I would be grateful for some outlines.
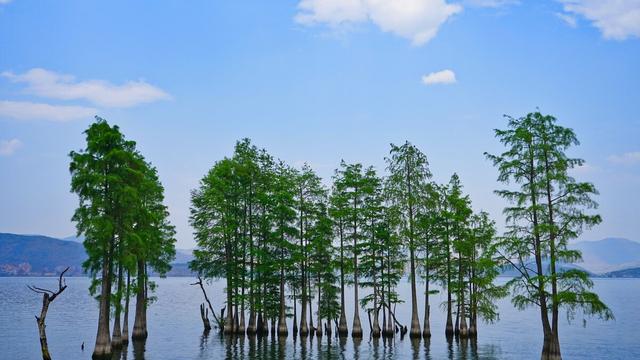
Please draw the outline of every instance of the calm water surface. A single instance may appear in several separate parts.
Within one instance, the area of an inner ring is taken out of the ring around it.
[[[542,342],[539,314],[533,309],[516,311],[507,299],[499,301],[500,321],[494,324],[480,324],[478,342],[447,342],[444,333],[445,318],[440,305],[446,297],[439,295],[432,296],[431,340],[427,342],[396,338],[390,341],[368,339],[368,328],[363,341],[355,342],[350,338],[344,340],[323,338],[294,339],[291,335],[284,342],[276,339],[222,338],[214,331],[204,336],[198,306],[203,300],[200,288],[188,284],[194,281],[189,278],[155,279],[159,286],[157,293],[158,301],[148,309],[149,337],[144,345],[130,346],[121,354],[120,359],[168,360],[173,359],[446,359],[539,359]],[[640,321],[640,279],[596,279],[596,290],[617,316],[615,321],[605,322],[596,319],[584,321],[580,315],[570,322],[561,322],[561,345],[564,359],[640,359],[640,341],[636,332]],[[98,310],[97,302],[88,295],[89,280],[85,278],[67,278],[68,289],[51,305],[47,318],[47,330],[50,350],[54,359],[90,359],[95,338]],[[0,278],[0,359],[41,359],[35,315],[40,313],[41,297],[29,291],[26,284],[54,288],[58,285],[55,278]],[[207,288],[216,308],[222,307],[224,283],[214,283]],[[398,320],[408,325],[410,318],[410,305],[398,306]],[[409,299],[409,285],[404,281],[399,290]],[[364,327],[369,326],[365,312],[361,319]],[[351,325],[352,308],[347,308],[348,321]],[[423,305],[419,305],[421,321],[423,314]],[[81,343],[85,342],[85,351],[81,350]],[[353,299],[349,292],[346,299]]]

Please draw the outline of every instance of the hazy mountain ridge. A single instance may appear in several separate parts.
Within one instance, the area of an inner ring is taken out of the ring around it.
[[[66,267],[71,266],[69,275],[76,276],[83,275],[82,264],[86,257],[81,238],[73,236],[61,239],[39,235],[23,235],[4,233],[0,233],[0,276],[49,276],[54,275]],[[640,242],[619,238],[607,238],[596,241],[583,241],[571,244],[569,248],[581,250],[584,261],[576,264],[560,264],[560,269],[567,269],[576,268],[585,270],[594,276],[603,277],[640,277]],[[168,276],[192,276],[191,272],[186,264],[193,259],[192,249],[177,249],[175,258]],[[516,269],[505,269],[503,276],[517,276]]]
[[[577,264],[577,265],[594,274],[604,274],[621,270],[640,267],[640,242],[635,241],[622,238],[607,238],[597,241],[583,241],[568,245],[571,249],[581,250],[583,261]]]
[[[69,276],[83,276],[82,264],[87,257],[81,238],[73,236],[62,239],[39,235],[24,235],[5,233],[0,233],[0,276],[54,276],[68,266],[70,267]],[[166,275],[171,276],[188,276],[192,275],[186,263],[193,259],[192,250],[182,249],[176,249],[176,258],[172,264],[172,270]]]

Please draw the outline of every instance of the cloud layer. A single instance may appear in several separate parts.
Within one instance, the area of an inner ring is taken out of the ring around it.
[[[11,155],[18,149],[22,146],[22,142],[20,140],[16,139],[12,139],[8,140],[0,140],[0,156],[9,156]]]
[[[2,76],[16,83],[23,83],[27,85],[27,93],[41,97],[64,100],[86,100],[96,105],[107,107],[131,107],[139,104],[170,99],[170,97],[166,92],[143,81],[129,81],[121,85],[114,85],[106,81],[98,80],[77,81],[74,76],[62,74],[39,68],[34,68],[22,74],[16,74],[9,72],[2,72]]]
[[[633,152],[628,152],[621,155],[612,155],[608,157],[608,160],[613,163],[620,164],[630,165],[633,164],[640,163],[640,151],[637,151]]]
[[[14,101],[0,100],[0,117],[6,117],[21,120],[48,120],[61,122],[84,118],[89,118],[95,115],[99,110],[90,107],[76,106],[53,105],[42,103],[37,103],[22,101]]]
[[[425,85],[444,84],[451,84],[456,82],[456,78],[455,74],[452,70],[446,69],[444,70],[430,73],[422,77],[422,81]]]
[[[439,28],[448,18],[462,10],[462,6],[455,4],[449,4],[444,0],[302,0],[298,5],[299,12],[295,17],[295,21],[301,24],[308,25],[324,24],[332,27],[336,27],[345,24],[362,23],[369,21],[379,27],[382,31],[389,32],[401,37],[410,39],[414,45],[424,45],[436,35]]]
[[[640,0],[612,0],[608,1],[600,0],[558,0],[563,4],[563,8],[566,13],[581,16],[589,20],[601,31],[604,38],[609,39],[623,40],[632,37],[640,37]]]

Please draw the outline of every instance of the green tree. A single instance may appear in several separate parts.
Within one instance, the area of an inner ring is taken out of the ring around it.
[[[592,198],[597,192],[593,184],[576,181],[567,171],[584,163],[582,159],[568,158],[566,150],[579,143],[573,131],[556,124],[556,118],[536,112],[521,118],[507,117],[509,121],[507,130],[495,130],[496,136],[507,150],[499,155],[485,154],[499,170],[498,180],[504,183],[515,183],[518,187],[495,191],[512,204],[504,210],[508,223],[508,230],[500,244],[503,259],[517,270],[520,275],[507,283],[513,295],[513,304],[520,309],[532,306],[539,308],[544,338],[541,359],[561,359],[558,329],[558,314],[561,307],[567,309],[569,316],[580,310],[586,314],[608,319],[613,317],[612,311],[590,289],[593,284],[586,272],[575,269],[558,272],[557,261],[574,262],[580,259],[580,252],[567,249],[569,239],[576,238],[584,228],[598,224],[601,220],[599,216],[586,212],[598,206]]]
[[[410,337],[415,338],[420,337],[422,333],[418,316],[416,280],[416,220],[419,216],[419,205],[425,202],[428,180],[431,176],[426,156],[418,149],[407,141],[401,146],[391,145],[390,155],[386,160],[389,173],[386,189],[388,190],[390,200],[400,216],[399,227],[399,232],[409,251],[412,313],[410,332]]]
[[[336,169],[333,178],[333,182],[331,194],[329,201],[330,203],[329,214],[333,220],[339,243],[338,247],[339,251],[338,265],[339,269],[340,291],[340,313],[338,327],[338,335],[341,337],[346,337],[348,333],[348,329],[345,308],[345,277],[349,271],[349,266],[345,258],[345,253],[346,247],[345,243],[346,239],[346,229],[348,222],[348,198],[341,169]]]
[[[350,240],[350,244],[342,247],[351,254],[352,277],[354,289],[354,315],[352,329],[352,337],[357,338],[361,338],[363,334],[359,312],[359,272],[358,261],[362,246],[364,219],[364,199],[366,186],[363,172],[362,165],[358,163],[354,164],[347,164],[342,160],[335,183],[335,188],[338,189],[340,195],[344,200],[344,209],[343,218],[338,219],[338,221],[344,220],[342,231],[342,238]]]
[[[133,201],[130,197],[131,193],[128,189],[128,166],[135,148],[135,142],[126,140],[117,126],[111,126],[103,119],[96,117],[96,121],[85,131],[86,139],[86,148],[78,152],[70,152],[71,191],[79,195],[79,205],[74,214],[73,219],[76,223],[78,235],[84,234],[85,238],[83,243],[89,258],[82,265],[92,278],[90,293],[95,294],[100,287],[98,328],[93,356],[94,359],[111,357],[111,343],[109,326],[114,268],[119,254],[116,250],[117,243],[124,241],[126,227],[122,219],[129,216],[129,206]]]
[[[175,255],[173,229],[167,219],[168,213],[163,203],[163,190],[155,170],[135,148],[135,142],[126,140],[117,126],[111,126],[103,119],[96,117],[96,121],[85,131],[87,144],[84,150],[70,153],[71,190],[79,195],[79,206],[72,217],[76,223],[78,235],[85,235],[84,245],[89,257],[83,265],[92,278],[90,293],[95,294],[100,287],[98,329],[93,358],[109,358],[112,348],[120,347],[128,336],[128,307],[129,281],[125,285],[124,274],[138,273],[139,278],[137,287],[138,299],[137,308],[146,309],[148,298],[146,271],[147,264],[163,275],[170,268],[169,264]],[[145,338],[147,333],[146,312],[137,315],[133,333],[134,339],[142,330]],[[115,309],[113,344],[109,331],[109,319],[112,305]],[[126,297],[125,332],[121,332],[122,297]],[[114,281],[117,286],[114,294],[112,289]]]

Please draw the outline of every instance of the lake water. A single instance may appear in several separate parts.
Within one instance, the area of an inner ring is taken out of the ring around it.
[[[284,341],[270,338],[258,339],[221,337],[214,330],[204,337],[198,307],[203,300],[200,288],[188,284],[194,281],[189,278],[155,279],[159,286],[156,293],[159,300],[148,309],[149,337],[143,347],[130,344],[121,358],[157,360],[170,359],[272,359],[531,359],[539,359],[542,343],[542,336],[539,314],[533,309],[518,311],[514,309],[508,299],[499,301],[500,321],[494,324],[480,324],[477,342],[447,342],[444,334],[445,316],[439,305],[445,298],[441,295],[432,296],[431,340],[427,342],[396,338],[391,341],[369,340],[366,313],[361,314],[366,338],[356,343],[350,337],[344,340],[323,338],[294,339],[291,335]],[[560,324],[561,347],[564,359],[640,359],[640,342],[637,331],[640,321],[640,279],[595,279],[596,290],[617,316],[615,321],[605,322],[595,319],[587,319],[585,323],[580,315],[570,323],[565,320]],[[47,331],[50,350],[54,359],[90,359],[95,339],[98,311],[97,302],[88,295],[89,280],[85,278],[67,278],[68,289],[51,305],[47,318]],[[41,359],[35,315],[40,313],[41,297],[26,289],[27,284],[53,288],[57,287],[57,278],[0,278],[0,359]],[[223,283],[215,283],[206,287],[216,309],[223,303]],[[410,318],[410,305],[406,304],[397,310],[398,319],[408,326]],[[400,292],[409,295],[409,286],[404,280],[400,287]],[[352,307],[347,307],[348,325],[352,320]],[[352,294],[347,293],[348,305],[352,305]],[[85,351],[81,350],[81,343],[85,342]],[[420,320],[423,315],[421,306]]]

